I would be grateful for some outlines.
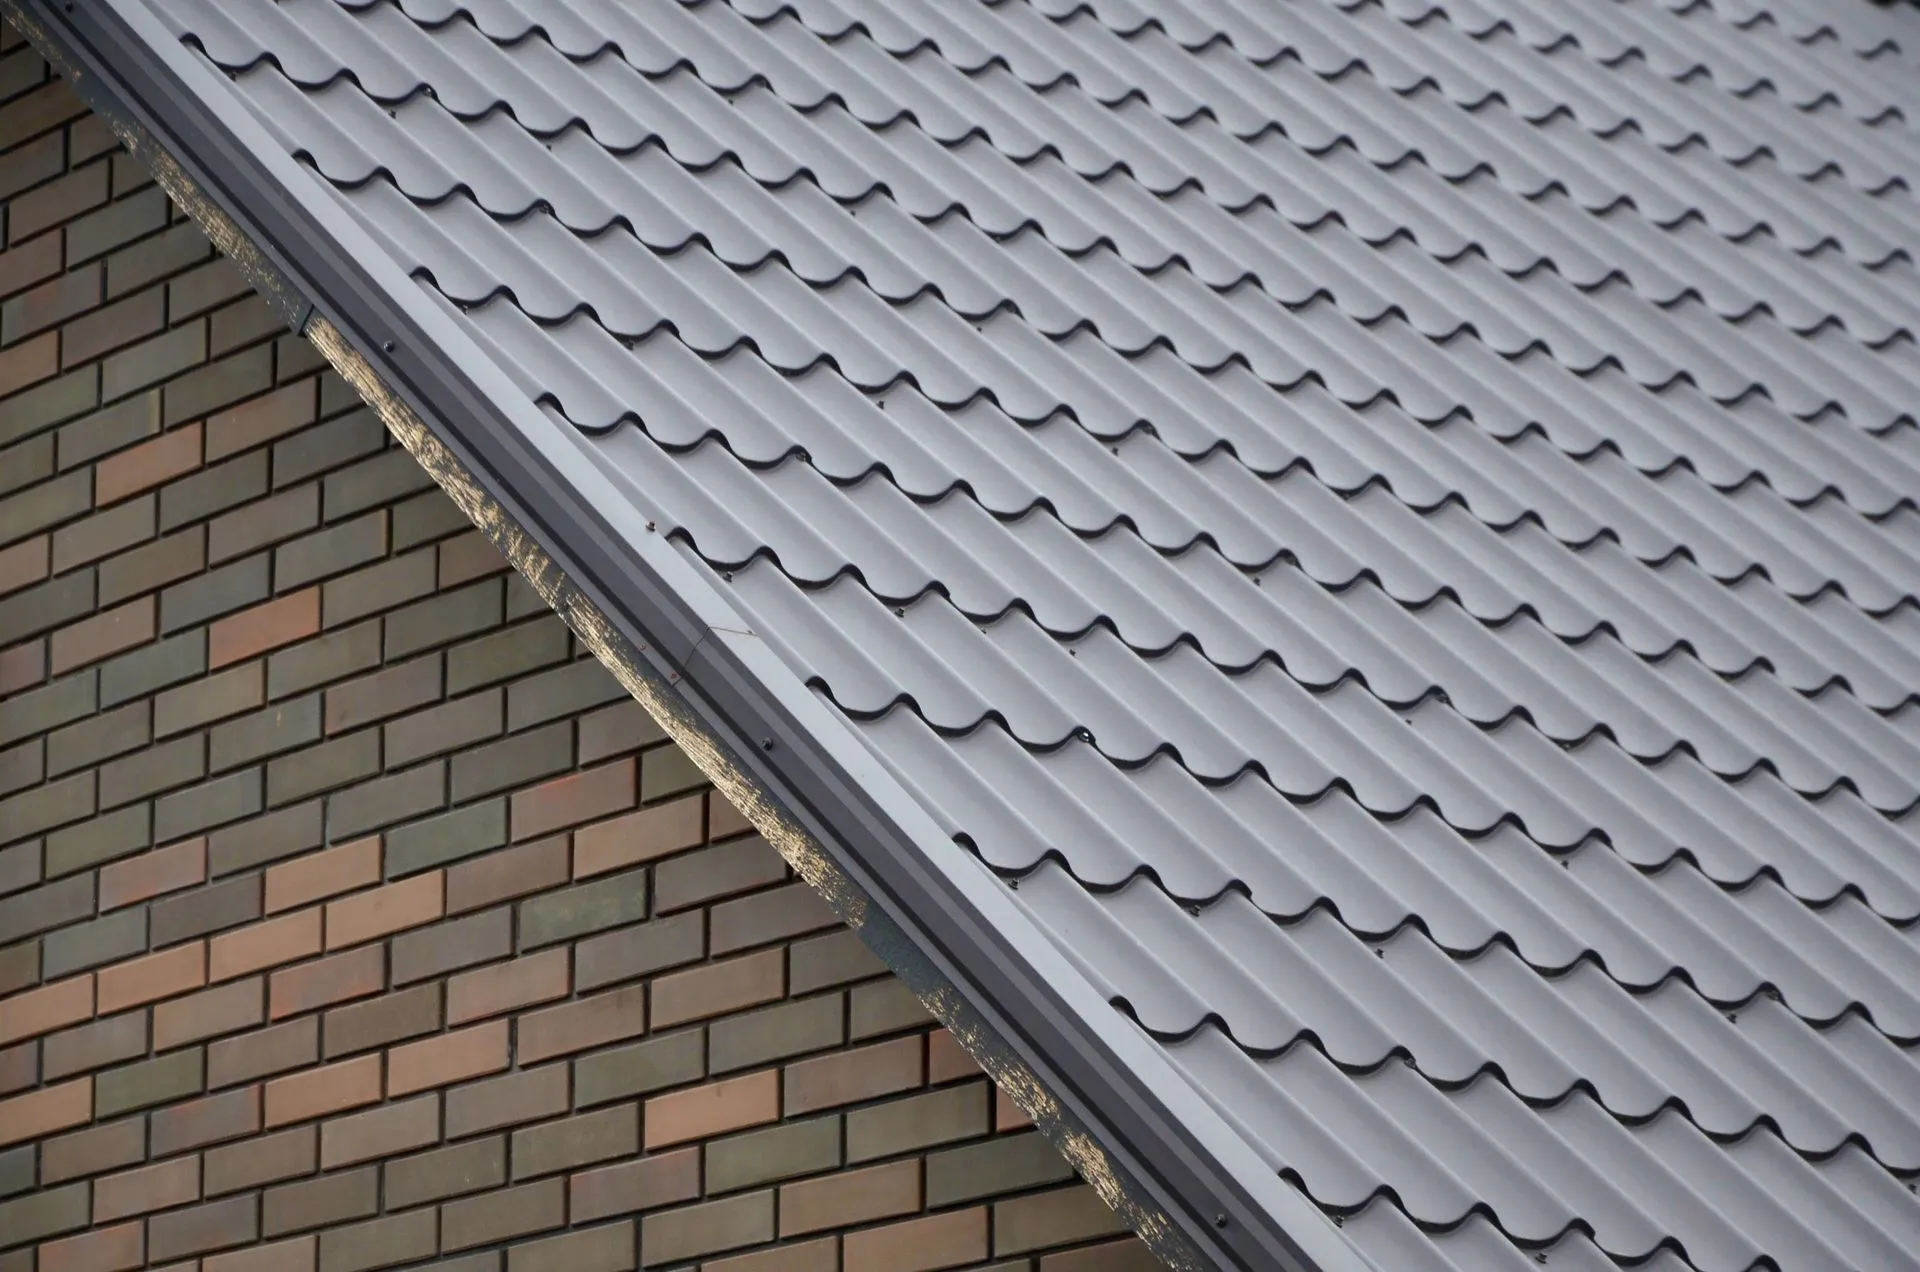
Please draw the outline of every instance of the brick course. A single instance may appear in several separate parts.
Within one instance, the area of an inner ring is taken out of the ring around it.
[[[0,1194],[0,1272],[192,1268],[205,1272],[349,1272],[436,1260],[458,1271],[713,1272],[1088,1272],[1149,1266],[1146,1256],[968,1057],[620,689],[302,340],[285,333],[196,229],[9,29],[0,33],[0,767]]]

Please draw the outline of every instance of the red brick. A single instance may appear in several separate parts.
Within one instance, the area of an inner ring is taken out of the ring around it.
[[[300,906],[379,882],[381,875],[381,840],[375,835],[305,856],[268,868],[265,877],[265,911],[270,914]]]
[[[39,1045],[30,1041],[0,1050],[0,1094],[9,1094],[36,1085],[40,1079]]]
[[[48,578],[50,536],[43,534],[0,550],[0,595]]]
[[[581,1223],[613,1215],[652,1209],[677,1202],[691,1200],[700,1195],[700,1149],[696,1146],[653,1155],[574,1175],[570,1178],[570,1212],[573,1223]]]
[[[844,1272],[933,1272],[985,1260],[988,1256],[988,1209],[983,1206],[959,1211],[951,1211],[849,1233],[844,1238]]]
[[[501,1071],[508,1066],[509,1031],[506,1021],[495,1021],[390,1049],[388,1056],[387,1094],[391,1097]]]
[[[322,910],[315,908],[255,924],[213,939],[210,944],[209,979],[218,981],[309,957],[320,952],[322,944]]]
[[[431,922],[444,916],[444,874],[436,870],[330,903],[326,906],[326,943],[329,950],[360,943]]]
[[[1033,1119],[1012,1100],[1005,1091],[996,1087],[994,1106],[994,1126],[996,1132],[1005,1132],[1025,1129],[1033,1125]]]
[[[649,1150],[773,1122],[781,1116],[779,1071],[767,1070],[656,1097],[646,1101],[644,1115],[644,1147]]]
[[[85,974],[0,1000],[0,1044],[43,1034],[92,1017],[95,1003],[93,975]]]
[[[201,425],[193,423],[101,460],[95,467],[95,503],[103,506],[164,483],[199,467],[202,453]]]
[[[459,1024],[567,996],[571,986],[569,948],[562,946],[452,977],[447,986],[447,1023]]]
[[[385,987],[385,948],[379,945],[368,946],[273,973],[270,982],[270,1017],[275,1019],[379,992]]]
[[[451,915],[477,909],[565,883],[569,876],[569,856],[567,842],[563,835],[488,853],[450,869],[447,878],[447,910]]]
[[[93,1221],[97,1224],[200,1200],[200,1163],[197,1157],[187,1156],[102,1178],[93,1185]]]
[[[222,667],[314,635],[319,631],[320,589],[311,587],[216,621],[209,629],[208,663],[210,669]]]
[[[919,1087],[922,1081],[922,1037],[917,1035],[857,1049],[836,1053],[789,1065],[786,1074],[786,1106],[789,1116],[866,1100]]]
[[[58,372],[58,331],[49,331],[43,335],[0,351],[0,397],[5,397]]]
[[[0,1102],[0,1145],[41,1138],[53,1132],[92,1121],[92,1078],[84,1077],[61,1085],[42,1088],[27,1094]]]
[[[114,609],[97,612],[80,621],[53,633],[51,641],[50,669],[55,676],[153,639],[156,629],[155,599],[149,594]]]
[[[206,845],[204,836],[182,841],[102,867],[99,877],[99,907],[103,912],[152,899],[157,896],[204,882],[206,878]]]
[[[206,984],[206,945],[204,941],[193,942],[101,970],[98,974],[98,993],[97,1010],[103,1015],[198,988]]]
[[[615,762],[562,777],[513,795],[511,803],[511,835],[515,841],[537,838],[578,823],[595,820],[632,806],[635,798],[635,765],[631,756]]]
[[[517,1057],[524,1064],[601,1045],[645,1032],[645,986],[636,985],[523,1016],[518,1022]]]
[[[719,1015],[779,999],[784,993],[786,950],[776,947],[753,955],[703,965],[657,979],[653,982],[651,1027],[657,1030],[698,1019]]]
[[[153,1044],[156,1051],[164,1051],[179,1045],[260,1025],[264,1015],[264,986],[260,977],[237,981],[157,1005],[153,1017]]]
[[[137,1221],[111,1228],[96,1229],[83,1234],[43,1244],[39,1248],[39,1272],[120,1272],[141,1266],[145,1261],[144,1227]]]
[[[849,1226],[916,1211],[921,1207],[921,1161],[916,1158],[860,1170],[839,1173],[781,1186],[779,1198],[780,1236],[785,1237]]]
[[[699,845],[703,841],[704,805],[702,796],[696,794],[578,830],[574,836],[574,877],[582,878],[645,862]]]
[[[946,1028],[938,1028],[927,1034],[928,1060],[928,1082],[935,1085],[975,1076],[981,1072],[981,1067]]]
[[[274,1079],[265,1085],[265,1126],[272,1127],[307,1120],[378,1101],[381,1097],[381,1056],[374,1054]]]

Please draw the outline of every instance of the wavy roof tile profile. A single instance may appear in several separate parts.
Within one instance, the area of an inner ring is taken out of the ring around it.
[[[980,873],[1251,1155],[1337,1222],[1349,1256],[1381,1268],[1920,1268],[1920,177],[1920,11],[1809,0],[999,0],[712,0],[640,5],[582,0],[168,0],[151,11],[248,106],[318,198],[361,230],[707,585],[942,836],[921,846],[934,870]]]

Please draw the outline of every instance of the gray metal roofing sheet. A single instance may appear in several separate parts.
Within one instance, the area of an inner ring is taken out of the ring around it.
[[[1920,237],[1920,20],[1909,10],[1797,0],[1294,0],[1031,0],[927,6],[888,0],[731,0],[633,6],[578,0],[183,0],[160,7],[341,202],[548,412],[596,437],[594,456],[922,803],[1280,1174],[1332,1213],[1381,1267],[1517,1268],[1530,1252],[1576,1268],[1920,1267],[1920,1076]]]

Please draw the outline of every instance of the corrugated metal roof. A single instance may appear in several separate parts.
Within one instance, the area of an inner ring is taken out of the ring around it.
[[[931,5],[849,0],[617,5],[578,0],[179,0],[160,7],[341,201],[548,412],[591,435],[603,471],[725,587],[759,632],[1249,1142],[1384,1268],[1578,1267],[1920,1267],[1920,457],[1919,22],[1911,10],[1795,1],[1037,0]]]

